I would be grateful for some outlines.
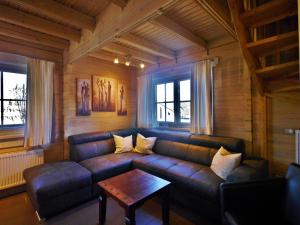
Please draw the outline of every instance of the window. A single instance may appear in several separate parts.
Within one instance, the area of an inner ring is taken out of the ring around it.
[[[0,121],[0,126],[1,128],[17,126],[21,126],[25,124],[26,116],[26,100],[27,76],[25,72],[21,70],[15,69],[8,69],[4,67],[0,67],[0,78],[1,82],[0,89],[1,90],[0,97],[1,108],[0,113],[1,120]]]
[[[161,82],[155,85],[156,89],[156,115],[157,121],[160,126],[167,126],[180,127],[189,126],[191,118],[191,79],[185,79],[183,80],[174,80],[166,82]]]

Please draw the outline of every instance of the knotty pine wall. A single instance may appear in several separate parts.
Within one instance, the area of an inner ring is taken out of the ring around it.
[[[250,156],[258,156],[269,160],[270,168],[270,173],[274,175],[283,175],[286,171],[287,167],[295,158],[295,136],[285,134],[284,129],[288,128],[295,129],[300,128],[300,93],[290,93],[261,97],[251,81],[251,77],[237,42],[233,42],[226,44],[210,48],[208,53],[194,48],[185,50],[178,53],[178,65],[194,62],[203,59],[218,57],[219,62],[215,69],[214,90],[214,135],[220,135],[241,138],[245,140],[246,144],[246,153]],[[172,61],[167,61],[162,64],[160,69],[155,68],[151,68],[150,71],[156,71],[165,69],[177,65]]]
[[[137,74],[137,70],[133,67],[127,67],[123,65],[116,65],[110,62],[103,61],[92,57],[86,57],[66,68],[64,74],[64,80],[63,84],[64,88],[64,124],[65,146],[64,157],[69,158],[69,149],[66,138],[70,135],[89,132],[102,131],[134,127],[136,126],[137,80],[136,78]],[[90,116],[76,116],[76,78],[90,78],[95,75],[114,78],[122,82],[127,85],[128,93],[128,99],[127,116],[118,116],[116,112],[92,112]]]
[[[252,119],[251,88],[250,75],[247,66],[244,61],[239,48],[236,44],[231,44],[226,46],[212,50],[210,54],[214,54],[220,58],[217,67],[215,68],[214,83],[214,133],[218,135],[236,137],[244,139],[246,144],[246,152],[248,155],[252,155]]]

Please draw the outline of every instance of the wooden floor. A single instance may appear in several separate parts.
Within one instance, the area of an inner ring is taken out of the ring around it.
[[[36,217],[29,198],[26,193],[22,193],[6,198],[0,199],[0,225],[40,225]],[[46,221],[43,225],[96,225],[98,221],[98,205],[97,200],[93,200],[76,207]],[[191,225],[195,224],[204,225],[217,225],[201,217],[183,209],[177,206],[172,206],[170,214],[170,225]],[[137,211],[137,225],[156,225],[161,224],[161,212],[159,203],[155,200],[149,200],[142,208]],[[113,200],[108,198],[107,218],[106,225],[119,225],[124,224],[124,210]]]

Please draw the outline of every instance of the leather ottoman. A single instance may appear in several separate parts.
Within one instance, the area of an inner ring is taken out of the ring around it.
[[[91,190],[92,180],[90,171],[76,163],[71,161],[63,161],[61,162],[44,164],[30,168],[25,170],[23,175],[26,181],[27,191],[39,217],[44,219],[85,201],[91,199]]]

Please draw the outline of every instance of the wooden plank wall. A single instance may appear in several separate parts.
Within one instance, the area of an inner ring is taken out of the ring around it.
[[[291,92],[289,93],[283,94],[273,97],[268,98],[268,110],[267,114],[268,134],[268,150],[270,153],[270,159],[272,162],[271,170],[272,174],[277,175],[284,175],[289,164],[295,160],[295,135],[287,134],[284,131],[284,129],[300,129],[300,92]]]
[[[239,48],[237,44],[233,44],[218,48],[214,51],[209,51],[220,57],[219,63],[216,68],[215,72],[214,89],[214,131],[216,135],[236,137],[244,139],[246,144],[246,153],[251,156],[252,152],[252,121],[251,88],[250,75],[246,64],[242,56]]]
[[[136,80],[137,70],[132,67],[126,67],[122,65],[117,65],[91,57],[87,57],[67,67],[64,73],[64,118],[65,152],[64,154],[65,158],[69,158],[69,150],[66,139],[70,135],[82,133],[127,128],[136,126]],[[93,74],[96,75],[114,78],[126,84],[128,89],[128,111],[127,116],[117,116],[117,112],[92,112],[90,116],[76,116],[76,78],[91,78]]]

